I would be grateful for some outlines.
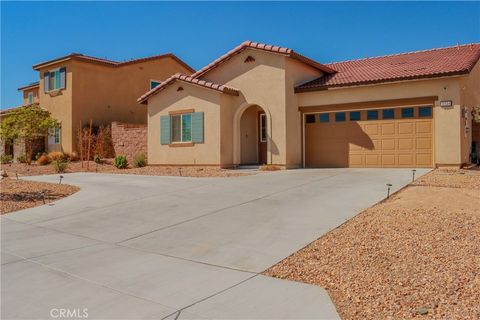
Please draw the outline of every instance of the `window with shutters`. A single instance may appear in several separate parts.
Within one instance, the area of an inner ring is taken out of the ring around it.
[[[186,114],[172,115],[171,118],[171,137],[172,137],[171,141],[175,143],[176,142],[192,142],[192,113],[184,113]]]
[[[67,68],[63,67],[62,68],[58,68],[53,70],[48,71],[44,73],[44,91],[47,92],[52,91],[56,91],[67,88],[66,87],[66,69]]]
[[[29,92],[28,95],[28,104],[33,104],[33,92]]]

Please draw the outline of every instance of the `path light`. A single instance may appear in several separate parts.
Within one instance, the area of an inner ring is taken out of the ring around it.
[[[413,169],[412,172],[412,182],[414,182],[415,178],[416,169]]]
[[[392,186],[392,184],[388,183],[386,184],[387,188],[387,200],[389,197],[390,193],[390,189]]]
[[[17,181],[18,179],[18,174],[19,173],[15,172],[16,176]]]
[[[59,178],[59,184],[61,184],[62,183],[63,175],[60,175]]]
[[[40,194],[42,197],[43,204],[47,203],[45,201],[45,191],[41,191],[43,192],[40,192]]]

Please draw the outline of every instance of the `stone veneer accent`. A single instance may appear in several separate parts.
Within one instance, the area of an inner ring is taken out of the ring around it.
[[[126,156],[128,161],[132,163],[134,157],[138,154],[145,154],[147,157],[147,125],[143,124],[131,124],[116,122],[112,122],[111,126],[112,142],[115,153],[115,155],[122,155]]]

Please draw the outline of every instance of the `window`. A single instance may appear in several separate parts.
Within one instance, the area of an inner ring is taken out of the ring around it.
[[[431,117],[432,115],[432,107],[428,106],[424,106],[426,107],[419,107],[419,117]]]
[[[171,130],[172,142],[192,142],[192,113],[184,113],[186,114],[173,115],[171,118]]]
[[[260,115],[260,142],[266,142],[267,140],[267,130],[266,119],[266,115],[267,114],[263,113],[261,114]]]
[[[315,115],[313,114],[307,114],[305,118],[305,122],[308,123],[315,123],[316,119]]]
[[[33,104],[33,92],[29,92],[28,95],[28,104]]]
[[[413,118],[414,116],[414,108],[402,108],[401,110],[401,114],[402,118]]]
[[[353,111],[351,112],[350,113],[350,121],[359,121],[361,118],[361,112],[359,111]]]
[[[384,109],[382,115],[384,120],[389,119],[393,119],[395,118],[395,114],[394,109]]]
[[[48,143],[49,144],[60,144],[61,130],[60,128],[53,128],[49,130]]]
[[[324,123],[329,122],[329,114],[327,113],[324,113],[320,114],[319,118],[321,123]]]
[[[161,82],[153,80],[150,80],[150,90],[156,87],[161,84]]]
[[[367,120],[378,120],[378,110],[368,110],[367,113]]]
[[[46,92],[58,90],[67,88],[66,87],[66,69],[65,67],[53,70],[44,73],[44,91]]]
[[[344,112],[336,112],[335,115],[335,121],[338,122],[345,122],[346,120],[346,113]]]

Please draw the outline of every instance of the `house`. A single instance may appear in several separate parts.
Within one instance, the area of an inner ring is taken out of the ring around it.
[[[137,124],[147,124],[147,110],[139,106],[136,101],[139,95],[157,85],[176,72],[190,73],[195,71],[176,56],[170,53],[122,62],[118,62],[76,53],[36,64],[32,68],[38,71],[40,78],[38,82],[19,88],[23,93],[23,105],[36,103],[50,112],[52,117],[60,121],[62,128],[54,130],[48,138],[46,151],[58,151],[71,152],[76,150],[76,134],[80,125],[85,126],[92,120],[94,126],[107,125],[115,121]]]
[[[287,168],[310,167],[415,167],[458,166],[469,162],[472,134],[472,108],[480,106],[480,43],[326,64],[319,63],[287,48],[246,41],[192,75],[176,74],[141,96],[138,100],[148,111],[148,151],[150,164],[165,165],[210,165],[229,167],[246,164],[271,164]]]

